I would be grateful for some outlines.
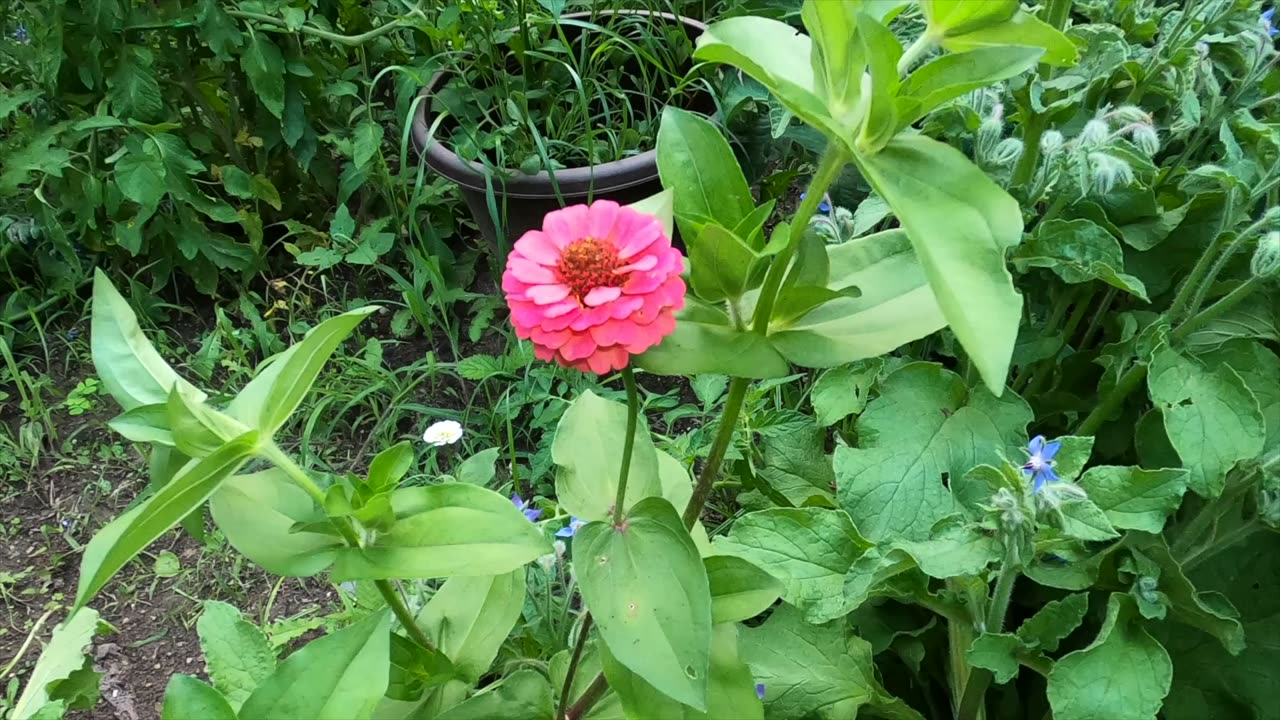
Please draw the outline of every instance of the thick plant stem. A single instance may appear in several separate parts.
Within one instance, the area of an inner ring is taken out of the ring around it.
[[[373,580],[374,584],[412,640],[424,648],[433,651],[435,646],[419,626],[397,589],[388,580]],[[286,454],[272,443],[261,451],[262,456],[288,475],[298,486],[308,493],[316,504],[323,508],[325,495],[318,485]],[[329,519],[350,547],[360,548],[360,541],[355,531],[347,520],[338,518]]]
[[[916,39],[903,53],[897,65],[898,74],[902,77],[906,76],[912,67],[918,60],[935,47],[936,42],[927,32]]]
[[[746,378],[734,377],[730,384],[725,406],[713,444],[683,514],[683,520],[686,527],[690,529],[697,523],[718,477],[720,468],[736,429],[738,420],[750,381]]]
[[[1014,587],[1020,570],[1013,544],[1011,543],[1003,561],[994,591],[987,609],[984,632],[997,633],[1002,631]],[[979,716],[983,707],[986,690],[992,679],[992,673],[984,669],[973,669],[970,673],[964,689],[957,713],[958,720],[973,720]]]
[[[637,386],[632,368],[628,366],[621,371],[627,395],[628,416],[616,496],[613,513],[613,522],[615,526],[621,524],[624,511],[624,504],[637,426],[638,416],[640,411]]]
[[[580,720],[599,700],[609,687],[603,674],[597,676],[579,698],[563,715],[563,720]]]
[[[584,651],[587,638],[592,627],[592,617],[588,614],[584,617],[581,629],[573,650],[558,704],[560,718],[566,716],[574,679]]]
[[[785,276],[810,220],[817,210],[827,192],[849,160],[849,152],[839,141],[829,142],[790,226],[787,246],[771,261],[753,316],[753,332],[766,336],[775,303]]]

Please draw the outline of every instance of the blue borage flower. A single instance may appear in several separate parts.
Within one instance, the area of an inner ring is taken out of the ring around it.
[[[529,507],[531,501],[527,501],[521,498],[518,494],[514,494],[511,499],[513,505],[531,522],[535,522],[542,514],[542,509],[532,508]]]
[[[766,688],[764,683],[757,683],[755,686],[755,691],[758,698],[763,701],[765,696],[765,692]]]
[[[1280,28],[1276,27],[1273,22],[1276,8],[1272,7],[1261,14],[1260,18],[1260,22],[1268,36],[1273,38],[1280,34]]]
[[[818,210],[823,213],[830,213],[832,208],[829,197],[825,196],[818,206]],[[807,193],[802,192],[800,198],[802,201],[807,197]]]
[[[23,44],[29,43],[30,39],[29,33],[24,24],[20,23],[15,31],[13,36],[16,41]]]
[[[570,524],[555,533],[555,537],[566,538],[572,538],[580,528],[587,523],[575,517],[571,517]]]
[[[1047,442],[1044,436],[1038,435],[1029,442],[1028,447],[1029,458],[1022,468],[1024,473],[1033,478],[1033,492],[1039,492],[1046,482],[1055,482],[1060,480],[1053,469],[1054,463],[1054,457],[1060,449],[1062,444],[1060,441]]]

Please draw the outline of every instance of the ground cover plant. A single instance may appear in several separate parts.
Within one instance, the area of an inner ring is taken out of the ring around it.
[[[628,206],[604,198],[555,210],[499,257],[474,235],[455,201],[408,155],[407,119],[430,69],[468,56],[411,52],[454,40],[485,38],[487,91],[537,106],[496,60],[518,67],[535,31],[544,55],[569,3],[339,4],[205,3],[152,10],[153,25],[127,31],[217,64],[234,52],[263,103],[254,50],[262,40],[288,49],[286,86],[317,75],[358,89],[305,100],[308,127],[329,122],[334,174],[313,171],[289,203],[239,195],[226,182],[231,145],[202,144],[189,118],[230,107],[234,86],[159,103],[168,126],[121,113],[120,69],[71,93],[65,68],[4,84],[7,157],[5,270],[12,282],[0,343],[0,466],[8,493],[0,592],[9,619],[0,633],[0,707],[8,718],[615,718],[1007,718],[1108,719],[1275,718],[1280,620],[1280,85],[1272,8],[1254,1],[819,0],[697,4],[709,28],[694,42],[688,78],[713,92],[716,113],[695,113],[664,97],[648,99],[662,193]],[[88,183],[115,184],[122,197],[90,213],[100,221],[128,208],[119,163],[153,145],[165,157],[177,137],[199,153],[183,155],[143,251],[122,244],[71,207]],[[241,220],[226,242],[251,244],[262,207],[215,199],[213,190],[278,211],[279,242],[257,246],[252,264],[204,281],[182,209],[223,202]],[[284,119],[266,103],[242,127],[263,140],[247,187],[282,187],[303,151],[275,133]],[[44,7],[30,6],[9,34],[6,63],[54,52]],[[144,11],[107,2],[112,11],[56,5],[74,33],[100,40]],[[593,138],[564,136],[566,158],[616,159]],[[115,62],[168,63],[176,56],[133,45]],[[529,144],[497,135],[487,152],[529,156]],[[626,95],[625,81],[603,72],[591,82]],[[86,106],[115,114],[83,126]],[[180,96],[181,72],[157,86]]]

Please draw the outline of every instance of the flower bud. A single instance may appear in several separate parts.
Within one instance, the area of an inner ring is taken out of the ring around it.
[[[1095,118],[1086,123],[1080,135],[1080,142],[1086,146],[1098,146],[1104,144],[1110,136],[1110,129],[1107,123],[1103,120]]]
[[[1262,236],[1259,240],[1251,261],[1250,270],[1255,277],[1267,277],[1275,275],[1280,271],[1280,231],[1272,231]]]
[[[1061,132],[1054,130],[1048,130],[1040,137],[1040,149],[1043,155],[1050,157],[1060,151],[1065,143],[1065,139]]]
[[[1107,113],[1104,117],[1108,120],[1113,120],[1119,123],[1127,125],[1140,123],[1145,124],[1151,124],[1151,117],[1141,107],[1130,105],[1123,105]]]
[[[1257,497],[1258,515],[1262,523],[1274,529],[1280,530],[1280,490],[1259,489]]]
[[[1002,487],[991,496],[987,508],[998,514],[1001,527],[1010,532],[1026,524],[1026,516],[1020,499],[1008,488]]]
[[[1100,194],[1106,194],[1117,186],[1124,186],[1134,182],[1134,176],[1131,168],[1127,162],[1103,152],[1093,152],[1088,154],[1088,159],[1091,170],[1091,188]]]
[[[980,161],[990,157],[1003,136],[1003,124],[998,116],[992,115],[982,122],[977,132],[975,142],[975,154]]]
[[[1129,126],[1130,137],[1133,141],[1143,153],[1149,156],[1153,156],[1160,149],[1160,139],[1157,130],[1151,125],[1144,123],[1137,123]]]
[[[1023,153],[1024,149],[1024,145],[1022,140],[1014,138],[1007,138],[998,143],[991,154],[990,159],[993,164],[1003,166],[1007,166],[1016,163]]]

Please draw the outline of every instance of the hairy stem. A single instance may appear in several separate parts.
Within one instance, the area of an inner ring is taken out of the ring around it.
[[[559,712],[558,717],[566,717],[574,679],[579,665],[592,624],[592,619],[589,613],[584,616],[581,629],[573,650],[558,704]]]
[[[1000,569],[996,585],[987,609],[984,632],[998,633],[1002,631],[1012,594],[1020,569],[1016,554],[1016,546],[1011,541]],[[958,720],[974,720],[982,711],[985,692],[993,677],[991,672],[985,669],[975,668],[970,673],[964,688],[957,714]]]

